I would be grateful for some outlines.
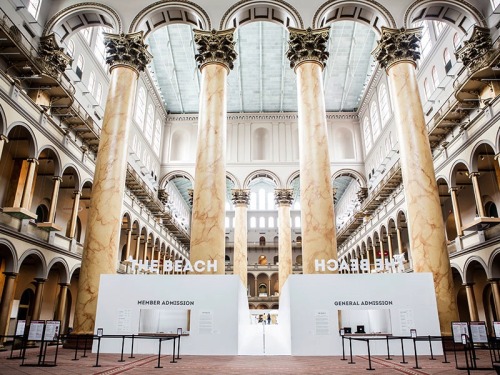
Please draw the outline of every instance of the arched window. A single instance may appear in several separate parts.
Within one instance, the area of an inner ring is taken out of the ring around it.
[[[37,19],[41,3],[41,0],[29,0],[28,8],[27,9],[30,14],[36,19]]]
[[[99,27],[96,30],[96,39],[94,47],[94,53],[95,55],[102,65],[105,65],[106,50],[105,45],[104,37],[104,33],[108,33],[111,31],[109,28]]]
[[[367,152],[371,149],[372,143],[372,138],[370,122],[368,118],[369,117],[365,117],[363,126],[364,138],[365,144],[365,148]]]
[[[422,31],[421,46],[421,57],[422,61],[426,58],[428,54],[431,50],[432,46],[430,35],[429,26],[427,21],[417,22],[416,27],[423,27]]]
[[[452,66],[451,57],[451,56],[447,47],[444,51],[443,53],[443,57],[445,66],[445,72],[448,73]]]
[[[86,27],[86,28],[80,30],[80,33],[87,43],[90,44],[91,38],[91,31],[92,31],[90,27]]]
[[[84,59],[82,55],[80,55],[77,60],[76,70],[76,74],[81,80],[83,73],[84,63]]]
[[[155,132],[153,146],[154,151],[158,157],[160,152],[161,136],[161,122],[158,118],[156,121],[155,128]]]
[[[73,57],[75,48],[75,45],[72,39],[68,42],[67,49],[67,54],[71,57]]]
[[[275,205],[274,198],[274,193],[272,192],[268,192],[267,195],[267,209],[269,210],[273,210]]]
[[[295,228],[300,228],[301,226],[301,220],[300,216],[296,216],[294,220],[294,224]]]
[[[88,88],[90,94],[93,95],[95,84],[95,76],[94,72],[91,72],[89,77]]]
[[[371,105],[370,110],[370,118],[372,127],[373,137],[374,141],[377,138],[381,131],[380,121],[379,116],[377,104],[374,101]]]
[[[455,33],[453,37],[453,44],[455,48],[455,50],[459,48],[460,43],[460,39],[458,33]]]
[[[437,72],[437,70],[435,66],[433,66],[432,71],[432,81],[434,90],[436,90],[439,84],[439,78]]]
[[[250,220],[250,228],[256,228],[256,217],[251,217]]]
[[[101,83],[98,83],[96,92],[95,99],[99,106],[100,104],[101,106],[102,94],[102,87]]]
[[[270,228],[274,228],[274,217],[269,217],[268,220],[268,227]]]
[[[251,192],[250,195],[250,210],[256,210],[257,208],[257,194],[255,192]]]
[[[225,217],[225,228],[228,229],[230,224],[230,220],[229,217]]]
[[[437,21],[433,21],[433,24],[435,32],[436,38],[438,38],[444,29],[446,25],[444,22]]]
[[[258,209],[261,210],[265,210],[266,208],[266,194],[264,189],[259,189],[258,194]]]
[[[429,100],[431,93],[431,91],[429,83],[427,77],[424,81],[424,89],[426,100]]]
[[[382,126],[385,126],[390,116],[391,110],[387,88],[385,84],[382,84],[379,91],[379,99],[380,111],[382,119]]]
[[[145,132],[145,137],[147,141],[151,144],[153,139],[152,140],[153,136],[154,116],[154,108],[152,104],[151,103],[148,107]]]
[[[265,228],[266,224],[266,222],[265,217],[260,217],[259,220],[259,228]]]
[[[143,129],[144,124],[144,120],[146,105],[146,96],[145,91],[143,87],[140,87],[138,97],[137,95],[137,100],[134,119],[139,127],[139,128]]]

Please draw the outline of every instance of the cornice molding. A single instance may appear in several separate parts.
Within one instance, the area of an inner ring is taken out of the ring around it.
[[[234,114],[227,114],[227,121],[294,121],[298,120],[298,116],[296,112],[291,113],[256,113]],[[358,120],[358,114],[355,112],[326,112],[326,120]],[[188,122],[197,122],[199,115],[197,114],[173,114],[167,116],[167,122],[179,122],[183,121]]]

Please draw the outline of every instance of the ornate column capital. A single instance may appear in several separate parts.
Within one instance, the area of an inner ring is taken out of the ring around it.
[[[142,31],[128,34],[123,33],[119,34],[103,33],[106,50],[106,63],[110,65],[110,70],[118,66],[126,66],[134,70],[138,73],[144,70],[146,66],[151,60],[152,56],[147,49],[147,46],[144,41],[144,36]]]
[[[492,46],[492,42],[489,29],[475,25],[473,29],[471,37],[466,41],[464,41],[462,46],[455,52],[457,59],[461,61],[470,71],[474,71],[484,67],[487,62]]]
[[[300,29],[289,27],[288,29],[290,33],[288,44],[289,48],[286,54],[287,58],[290,60],[290,67],[294,69],[303,62],[314,62],[319,64],[323,68],[329,56],[329,52],[326,51],[329,37],[329,27],[318,29],[314,29],[310,28],[306,29]]]
[[[476,178],[480,176],[480,172],[470,172],[469,174],[469,178],[472,179],[475,177],[476,177]]]
[[[3,142],[8,143],[9,141],[8,137],[3,134],[0,134],[0,141],[5,141]]]
[[[55,176],[51,179],[54,181],[57,181],[62,182],[63,178],[60,176]]]
[[[38,52],[39,56],[38,61],[40,63],[43,73],[52,77],[57,78],[66,68],[73,60],[70,56],[65,53],[63,48],[59,46],[54,33],[41,37]]]
[[[35,163],[37,165],[39,164],[38,159],[34,158],[28,158],[25,160],[29,163]]]
[[[194,195],[194,189],[188,189],[189,202],[191,205],[191,206],[193,205]]]
[[[337,188],[335,187],[332,188],[333,202],[334,204],[337,203],[336,192],[337,194]]]
[[[377,60],[381,67],[387,70],[395,64],[401,62],[409,62],[416,66],[416,62],[420,57],[420,41],[422,37],[422,27],[407,29],[403,28],[399,29],[388,28],[383,26],[381,29],[381,37],[376,47],[372,52],[373,57]]]
[[[248,206],[250,199],[250,190],[248,189],[232,189],[231,191],[233,204],[236,205],[240,204]]]
[[[293,189],[275,189],[275,201],[278,206],[282,205],[286,205],[291,206],[293,202]]]
[[[454,192],[458,192],[459,188],[460,187],[455,187],[453,186],[449,188],[448,191],[449,193]]]
[[[199,69],[202,70],[205,65],[213,63],[222,65],[226,68],[228,72],[233,69],[234,65],[233,63],[237,56],[234,47],[235,43],[233,37],[234,28],[230,29],[218,31],[212,28],[212,31],[194,30],[194,39],[198,52],[195,56],[195,59],[198,64]]]

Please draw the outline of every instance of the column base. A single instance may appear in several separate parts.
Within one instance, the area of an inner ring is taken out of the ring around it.
[[[36,219],[37,215],[24,208],[18,207],[5,207],[1,210],[6,214],[12,216],[21,220],[26,219]]]

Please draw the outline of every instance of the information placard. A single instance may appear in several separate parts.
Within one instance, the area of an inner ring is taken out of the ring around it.
[[[498,339],[500,339],[500,322],[495,321],[494,320],[493,325],[495,336]]]
[[[35,341],[40,341],[42,340],[45,323],[45,321],[43,320],[34,320],[36,321],[31,321],[29,329],[28,338],[28,340]]]
[[[487,334],[486,323],[483,321],[473,321],[475,322],[470,322],[470,324],[471,338],[473,343],[488,343],[488,338]]]
[[[314,318],[315,330],[315,335],[329,335],[330,333],[330,319],[328,311],[316,311],[315,314]]]
[[[17,323],[15,334],[15,336],[24,336],[25,329],[26,325],[26,320],[18,320]]]
[[[462,343],[462,334],[468,335],[469,334],[468,327],[468,323],[466,322],[452,322],[452,329],[453,339],[455,343]]]
[[[47,321],[46,323],[44,337],[44,341],[54,341],[58,340],[58,338],[60,330],[60,321]]]

